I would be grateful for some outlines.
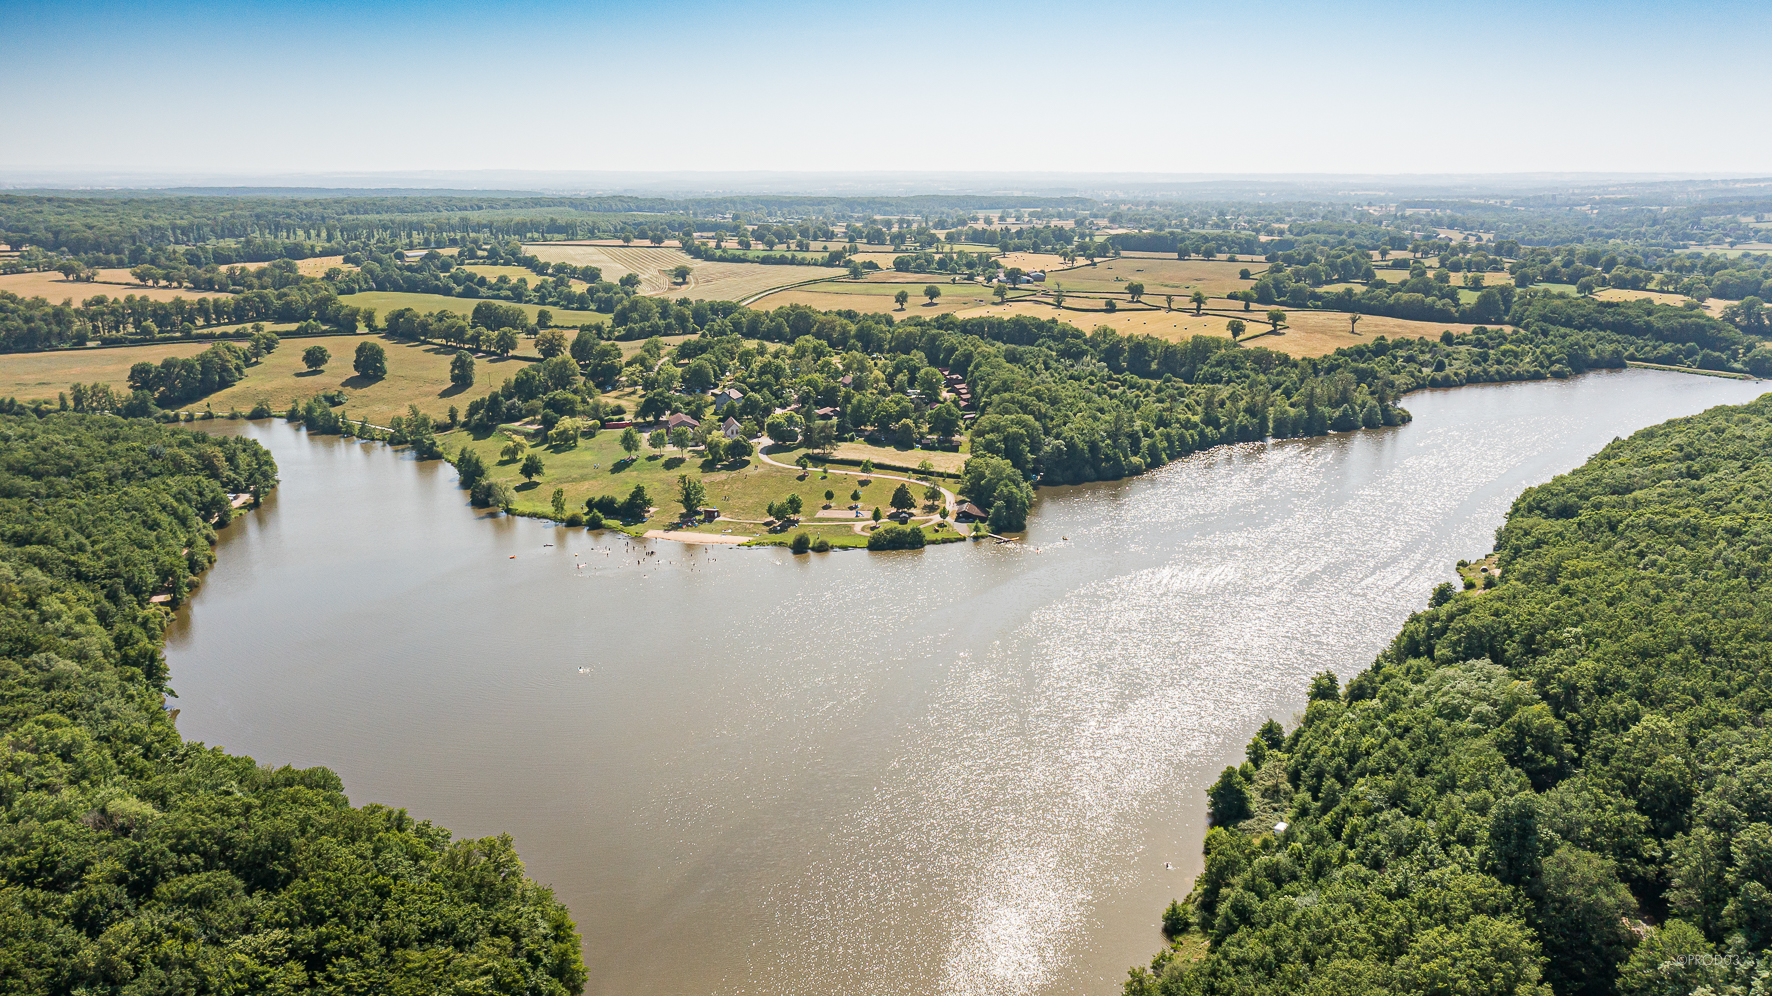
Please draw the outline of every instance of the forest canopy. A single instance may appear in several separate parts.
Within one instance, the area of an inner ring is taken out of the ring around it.
[[[166,593],[176,605],[211,561],[215,527],[233,515],[230,494],[264,495],[276,484],[276,466],[260,444],[97,414],[26,414],[11,404],[0,418],[0,994],[401,992],[578,993],[585,982],[577,934],[566,909],[526,876],[509,837],[462,840],[401,810],[349,805],[338,777],[326,769],[271,768],[180,738],[164,705],[168,678],[162,651],[167,613],[150,599]]]
[[[1609,445],[1581,468],[1521,494],[1496,538],[1501,584],[1456,596],[1447,586],[1344,691],[1327,672],[1314,680],[1303,721],[1288,734],[1271,721],[1249,742],[1245,764],[1227,769],[1211,790],[1205,868],[1190,895],[1165,918],[1172,935],[1210,940],[1209,953],[1196,962],[1166,951],[1127,981],[1127,994],[1484,992],[1631,995],[1762,991],[1772,930],[1772,744],[1764,721],[1772,701],[1772,524],[1765,505],[1772,486],[1772,397],[1659,425]]]

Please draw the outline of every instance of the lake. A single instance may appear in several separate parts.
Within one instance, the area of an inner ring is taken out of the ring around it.
[[[276,454],[283,483],[262,508],[223,530],[217,565],[178,616],[167,649],[183,734],[274,765],[325,765],[341,773],[353,801],[404,807],[461,835],[513,834],[530,872],[570,906],[584,939],[591,994],[956,994],[1116,993],[1127,968],[1159,950],[1159,912],[1199,871],[1205,788],[1269,716],[1292,726],[1313,672],[1360,672],[1460,558],[1480,558],[1519,491],[1579,465],[1613,437],[1674,417],[1759,396],[1758,383],[1630,369],[1556,381],[1413,393],[1410,426],[1214,449],[1132,480],[1040,491],[1025,544],[957,544],[904,553],[811,555],[633,540],[472,510],[448,465],[279,423],[210,423],[261,440]]]

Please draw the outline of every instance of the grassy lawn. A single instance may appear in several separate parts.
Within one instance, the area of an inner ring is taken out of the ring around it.
[[[904,476],[915,476],[917,465],[927,460],[938,474],[959,475],[969,454],[965,452],[966,444],[962,440],[962,452],[954,452],[875,446],[861,442],[849,442],[839,443],[828,461],[810,452],[804,453],[815,467],[822,467],[829,463],[843,469],[852,469],[864,460],[871,460],[883,471],[899,473]],[[770,457],[785,463],[794,463],[803,452],[799,450],[771,449]]]
[[[442,310],[455,312],[464,316],[470,315],[475,305],[485,299],[399,292],[368,291],[341,297],[340,301],[351,306],[375,308],[379,320],[384,320],[389,313],[400,308],[412,308],[426,313]],[[538,311],[545,307],[552,313],[554,325],[575,326],[591,323],[606,323],[610,317],[599,312],[568,310],[532,304],[518,304],[533,321]],[[532,286],[539,278],[525,271],[531,279]],[[511,302],[495,302],[507,305]]]
[[[284,340],[275,351],[250,368],[241,383],[186,407],[202,410],[206,405],[222,415],[233,407],[245,412],[262,399],[281,412],[291,400],[338,388],[350,398],[342,410],[354,420],[366,417],[372,424],[385,425],[392,416],[405,413],[409,404],[440,420],[452,404],[465,411],[468,402],[485,395],[526,364],[521,358],[483,358],[476,360],[476,384],[464,390],[455,390],[449,382],[449,366],[454,350],[432,345],[420,345],[378,336],[357,335],[317,337]],[[388,377],[375,381],[365,381],[352,370],[352,359],[358,344],[367,341],[379,342],[387,353]],[[326,347],[333,356],[319,373],[308,373],[300,358],[303,351],[314,344]]]
[[[765,546],[788,546],[797,533],[805,532],[814,540],[821,538],[826,540],[835,548],[865,548],[867,544],[867,534],[854,532],[852,523],[843,522],[841,529],[823,528],[804,528],[816,524],[808,522],[799,527],[782,533],[760,536],[752,541],[752,545]],[[963,525],[957,528],[951,524],[922,527],[926,543],[931,545],[961,541],[968,538],[970,525]]]
[[[516,510],[521,513],[550,515],[552,490],[557,487],[565,491],[568,511],[583,511],[585,499],[606,493],[624,498],[637,483],[645,486],[658,512],[640,528],[672,528],[681,509],[676,500],[678,475],[686,473],[702,480],[708,492],[707,504],[721,509],[723,517],[760,522],[767,518],[766,505],[798,492],[809,513],[823,503],[822,494],[832,484],[819,482],[815,472],[808,481],[800,481],[796,470],[772,467],[754,458],[742,464],[717,466],[706,463],[697,450],[685,456],[670,448],[662,456],[645,448],[640,458],[629,463],[619,445],[620,431],[605,431],[562,451],[539,445],[530,450],[542,458],[546,472],[533,483],[525,482],[518,473],[519,461],[500,462],[500,451],[510,438],[501,432],[476,438],[461,430],[439,438],[452,459],[464,444],[483,456],[494,480],[506,480],[517,492]],[[761,525],[723,520],[697,527],[698,531],[753,536],[763,532]]]

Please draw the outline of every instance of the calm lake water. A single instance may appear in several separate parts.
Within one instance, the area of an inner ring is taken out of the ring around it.
[[[216,424],[261,440],[277,455],[283,484],[265,506],[224,531],[218,562],[172,632],[168,653],[185,735],[275,764],[326,765],[341,773],[354,802],[403,806],[464,836],[512,832],[531,872],[571,907],[583,936],[592,994],[1106,994],[1159,947],[1158,913],[1198,872],[1204,788],[1269,716],[1291,725],[1312,672],[1359,672],[1461,557],[1480,557],[1520,489],[1577,466],[1610,439],[1665,419],[1759,396],[1758,383],[1629,370],[1548,382],[1411,394],[1409,427],[1213,450],[1132,481],[1041,491],[1026,545],[951,545],[913,553],[808,555],[614,539],[471,510],[446,464],[420,463],[380,445],[306,435],[282,423]]]

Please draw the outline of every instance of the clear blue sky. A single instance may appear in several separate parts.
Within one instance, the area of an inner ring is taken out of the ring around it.
[[[1207,172],[1359,172],[1682,171],[1772,174],[1772,3],[1721,2],[1263,3],[558,3],[34,3],[0,0],[0,64],[5,72],[0,167],[253,172],[450,169],[647,170],[1021,170]]]

